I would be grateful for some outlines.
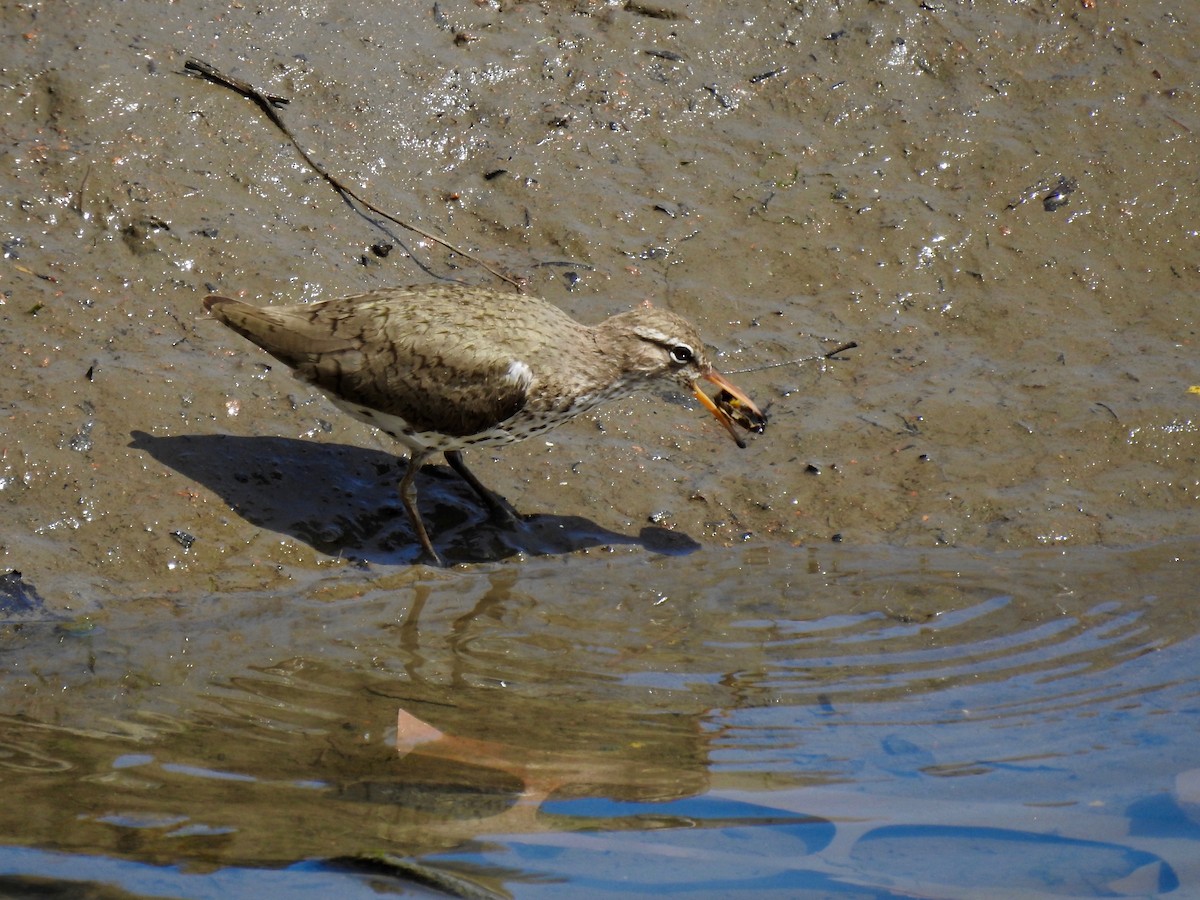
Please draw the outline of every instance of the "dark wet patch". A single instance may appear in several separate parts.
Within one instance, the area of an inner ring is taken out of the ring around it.
[[[45,602],[33,585],[26,581],[21,572],[16,570],[12,570],[0,576],[0,624],[47,621],[56,619],[60,617],[46,608]]]

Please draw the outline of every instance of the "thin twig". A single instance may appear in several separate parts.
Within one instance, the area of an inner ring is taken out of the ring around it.
[[[834,359],[836,355],[844,351],[855,349],[859,346],[854,340],[824,354],[822,358],[829,359]]]
[[[857,342],[851,341],[823,354],[808,357],[765,364],[749,368],[727,371],[726,374],[741,374],[755,372],[775,368],[797,365],[813,361],[828,360],[836,359],[838,354],[858,347]]]
[[[522,285],[512,276],[502,273],[481,259],[456,247],[440,237],[400,219],[381,209],[361,196],[333,175],[307,152],[284,122],[278,111],[290,101],[286,98],[264,93],[245,81],[223,73],[210,64],[197,58],[190,58],[185,64],[186,71],[214,83],[225,87],[254,102],[268,118],[287,138],[307,164],[344,198],[352,200],[379,216],[479,265],[493,275],[520,290]]]
[[[84,201],[85,191],[92,169],[91,163],[89,163],[85,171],[77,192],[75,202],[75,212],[86,219],[88,218],[84,211]]]

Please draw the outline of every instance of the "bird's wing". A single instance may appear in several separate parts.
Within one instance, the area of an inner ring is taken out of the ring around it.
[[[355,302],[337,301],[301,306],[257,308],[233,300],[206,304],[224,323],[291,367],[300,378],[341,399],[402,418],[415,429],[462,437],[484,432],[517,414],[526,404],[534,375],[528,365],[494,342],[433,321],[418,329],[403,318],[403,307],[351,297]]]

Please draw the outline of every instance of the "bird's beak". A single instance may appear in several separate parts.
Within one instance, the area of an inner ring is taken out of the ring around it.
[[[764,431],[767,418],[749,397],[725,378],[714,370],[710,369],[700,377],[718,386],[721,390],[715,400],[707,395],[699,386],[699,378],[691,384],[696,396],[705,407],[726,429],[741,449],[746,446],[745,442],[733,426],[736,424],[749,431],[760,433]]]

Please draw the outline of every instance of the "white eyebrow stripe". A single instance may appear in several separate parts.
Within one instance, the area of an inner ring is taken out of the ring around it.
[[[682,343],[676,339],[656,329],[640,326],[634,329],[635,333],[640,337],[647,340],[664,345]]]

